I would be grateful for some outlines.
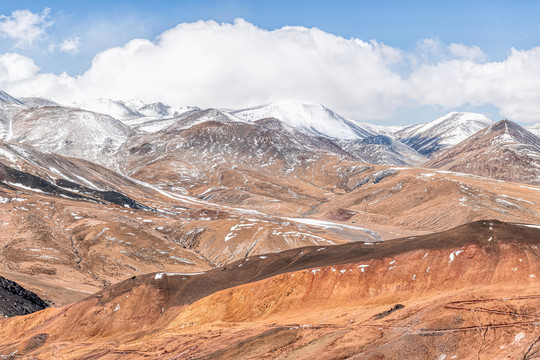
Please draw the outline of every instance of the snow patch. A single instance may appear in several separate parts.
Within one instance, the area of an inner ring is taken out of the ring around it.
[[[449,256],[449,260],[448,264],[449,263],[453,262],[456,257],[464,251],[462,250],[456,250],[458,251],[453,251]]]
[[[155,278],[155,280],[161,279],[164,276],[162,275],[172,276],[176,276],[180,275],[185,276],[190,276],[203,274],[206,272],[188,273],[176,273],[163,272],[159,273],[156,273]]]

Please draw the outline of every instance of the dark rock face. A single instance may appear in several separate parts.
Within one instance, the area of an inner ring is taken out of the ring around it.
[[[57,195],[70,195],[73,197],[80,198],[82,197],[74,194],[68,194],[60,189],[49,182],[37,176],[21,171],[15,169],[0,163],[0,182],[10,182],[24,186],[33,189],[47,193]]]
[[[362,144],[370,144],[381,145],[385,145],[389,146],[392,145],[392,140],[389,136],[381,135],[375,135],[366,138],[361,141]]]
[[[9,317],[29,314],[44,309],[49,306],[45,302],[34,293],[25,289],[16,283],[0,276],[0,317]]]
[[[76,183],[68,180],[62,179],[56,179],[56,185],[62,188],[73,190],[107,202],[130,208],[141,210],[151,211],[151,208],[140,203],[130,198],[123,194],[116,191],[99,191]]]
[[[101,191],[89,188],[67,180],[61,179],[56,179],[56,185],[37,176],[21,171],[12,168],[0,163],[0,186],[11,189],[16,189],[8,183],[16,184],[22,186],[38,191],[49,194],[67,197],[74,199],[94,201],[100,203],[111,203],[130,208],[151,211],[150,207],[143,205],[121,193],[116,191]]]
[[[397,304],[393,306],[393,307],[386,311],[380,313],[374,316],[374,319],[380,319],[385,317],[397,310],[403,309],[405,306],[401,304]]]

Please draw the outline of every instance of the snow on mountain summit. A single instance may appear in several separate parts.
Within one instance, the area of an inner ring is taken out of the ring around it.
[[[121,121],[131,128],[147,132],[153,132],[164,128],[175,122],[173,118],[192,111],[201,110],[197,107],[191,106],[173,107],[161,102],[148,103],[138,100],[119,101],[102,98],[80,101],[72,105],[81,109],[107,115]]]
[[[132,109],[122,102],[104,98],[98,98],[96,99],[90,99],[82,101],[77,102],[72,105],[81,109],[94,112],[108,115],[116,119],[121,120],[129,119],[131,118],[142,117],[143,115]]]
[[[286,100],[277,102],[251,108],[233,111],[231,113],[250,122],[265,118],[276,118],[288,125],[310,135],[323,136],[341,139],[361,139],[375,134],[360,125],[343,117],[332,110],[320,104],[290,100]]]
[[[425,156],[430,156],[442,149],[459,143],[475,133],[492,124],[493,120],[482,114],[467,112],[451,112],[428,123],[411,126],[399,131],[395,134],[400,140],[413,148]]]
[[[15,98],[7,93],[1,90],[0,91],[0,102],[7,103],[12,103],[18,105],[23,105],[23,103],[19,100]]]
[[[540,123],[537,123],[532,126],[526,127],[527,130],[535,135],[540,137]]]

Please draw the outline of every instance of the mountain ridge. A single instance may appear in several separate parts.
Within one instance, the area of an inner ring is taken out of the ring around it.
[[[461,112],[451,112],[428,123],[414,125],[396,132],[395,137],[413,148],[423,155],[428,157],[432,157],[439,151],[445,148],[455,145],[476,132],[492,124],[494,122],[484,115],[475,113]]]
[[[521,182],[532,184],[540,184],[540,138],[513,122],[504,119],[480,131],[426,163],[424,166],[485,176],[507,181]]]

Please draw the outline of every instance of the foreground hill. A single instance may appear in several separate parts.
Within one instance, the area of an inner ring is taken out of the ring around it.
[[[0,320],[0,354],[14,353],[39,358],[139,358],[143,356],[159,359],[182,358],[258,359],[263,358],[309,358],[326,359],[349,358],[388,359],[442,358],[471,358],[490,359],[494,357],[530,358],[539,351],[537,319],[540,260],[537,248],[540,243],[540,229],[536,226],[503,223],[496,221],[480,221],[439,233],[378,243],[354,243],[330,247],[312,247],[245,259],[214,270],[196,274],[176,273],[156,273],[127,280],[79,302],[59,309],[50,309],[23,317]]]
[[[425,164],[428,167],[467,173],[490,177],[501,180],[534,184],[540,184],[540,138],[519,125],[508,120],[502,120],[479,132],[455,146],[451,148]]]

